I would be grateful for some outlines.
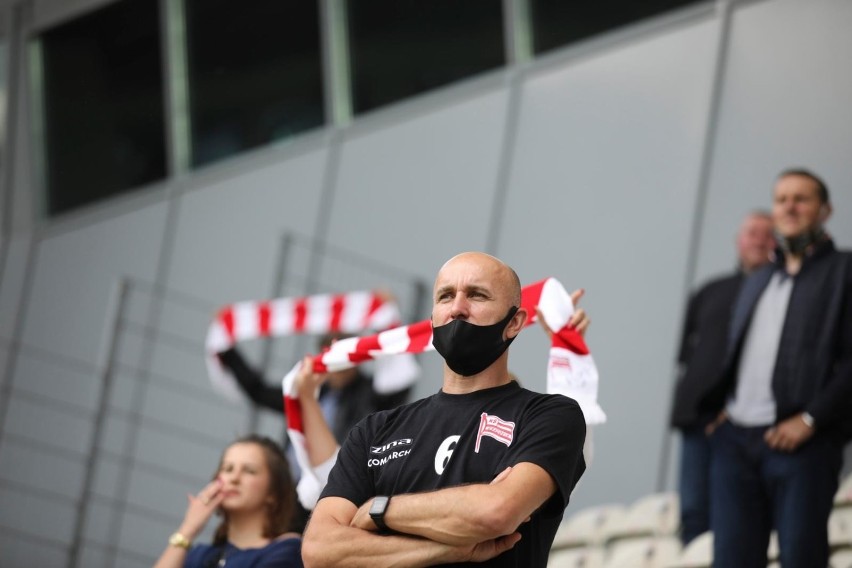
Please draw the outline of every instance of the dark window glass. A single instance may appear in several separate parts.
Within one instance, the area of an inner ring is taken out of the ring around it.
[[[544,0],[530,0],[533,26],[534,52],[539,53],[577,41],[676,8],[707,0],[602,0],[590,1]]]
[[[348,5],[349,34],[354,112],[359,113],[504,65],[505,60],[501,0],[349,0]]]
[[[236,3],[232,0],[186,0],[193,164],[200,165],[322,125],[324,120],[318,4],[316,0],[246,0]]]
[[[49,214],[55,214],[164,178],[166,173],[163,77],[161,61],[158,2],[147,0],[124,0],[47,31],[41,36],[43,60],[47,209]]]

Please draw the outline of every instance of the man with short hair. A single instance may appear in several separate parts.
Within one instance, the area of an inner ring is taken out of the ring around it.
[[[784,171],[775,183],[772,213],[778,245],[775,262],[758,270],[744,282],[734,307],[723,381],[707,400],[722,412],[710,428],[713,453],[711,488],[714,501],[711,523],[714,536],[714,566],[766,567],[770,531],[777,530],[783,568],[824,568],[828,563],[827,523],[838,484],[844,443],[852,436],[852,253],[837,251],[823,227],[832,210],[826,184],[810,171],[797,169]]]
[[[767,211],[753,211],[743,219],[736,237],[738,264],[735,272],[708,282],[691,296],[687,307],[678,358],[679,371],[672,404],[671,425],[681,432],[679,487],[681,524],[681,539],[684,545],[710,529],[710,513],[712,502],[709,489],[711,454],[710,443],[704,429],[718,414],[700,407],[700,400],[718,384],[727,343],[728,330],[734,303],[740,288],[747,275],[768,262],[775,245],[772,230],[772,217]]]
[[[578,403],[564,396],[533,393],[510,379],[508,368],[508,346],[524,325],[529,314],[520,306],[521,288],[517,274],[502,261],[483,253],[463,253],[449,260],[439,271],[434,287],[432,320],[434,346],[445,361],[442,389],[433,396],[390,411],[375,413],[357,425],[347,438],[305,534],[302,553],[306,566],[403,566],[462,565],[546,567],[549,550],[571,492],[585,468],[582,453],[586,425]]]

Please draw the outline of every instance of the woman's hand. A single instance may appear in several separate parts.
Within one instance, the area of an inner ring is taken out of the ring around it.
[[[201,532],[212,515],[216,510],[224,498],[224,493],[222,490],[223,482],[218,478],[205,486],[197,495],[187,494],[188,504],[184,519],[178,531],[192,542]]]

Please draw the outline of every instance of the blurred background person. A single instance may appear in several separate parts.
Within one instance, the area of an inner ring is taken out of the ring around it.
[[[289,531],[294,510],[295,492],[286,459],[280,447],[270,439],[255,434],[239,439],[228,447],[223,454],[213,480],[196,495],[188,495],[188,506],[182,523],[169,539],[169,543],[154,568],[197,568],[226,565],[230,568],[262,567],[293,568],[301,567],[301,535]],[[216,530],[211,544],[192,544],[215,512],[222,514],[222,520]]]
[[[734,305],[722,381],[704,400],[720,415],[711,427],[712,439],[711,493],[713,498],[711,525],[714,537],[714,566],[765,567],[771,530],[777,531],[781,565],[785,568],[823,568],[829,563],[828,521],[839,482],[844,444],[852,437],[852,254],[837,250],[824,227],[832,212],[828,189],[821,179],[805,169],[786,170],[777,177],[773,191],[773,223],[778,245],[774,261],[755,271],[744,281]]]
[[[738,267],[733,273],[718,277],[706,283],[693,293],[688,303],[678,357],[678,379],[675,387],[670,424],[681,433],[681,448],[679,474],[679,488],[681,511],[681,539],[684,545],[709,529],[712,502],[709,491],[709,481],[711,454],[709,441],[704,427],[715,418],[715,414],[700,407],[699,402],[720,380],[733,304],[746,275],[769,261],[775,243],[772,230],[772,219],[768,212],[756,211],[747,215],[741,224],[736,239]]]

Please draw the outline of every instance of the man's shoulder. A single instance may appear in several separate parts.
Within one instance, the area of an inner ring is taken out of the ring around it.
[[[366,416],[362,422],[366,422],[370,426],[380,425],[393,420],[419,412],[427,407],[434,395],[423,398],[389,409],[376,411]]]
[[[697,290],[695,295],[703,295],[717,291],[721,289],[739,286],[744,277],[743,273],[739,271],[730,273],[717,275],[703,282]]]
[[[582,417],[582,411],[578,402],[574,399],[563,394],[549,393],[543,393],[531,390],[525,388],[521,388],[517,397],[517,401],[527,407],[534,413],[545,412],[562,413],[566,417],[570,417],[575,410]]]

